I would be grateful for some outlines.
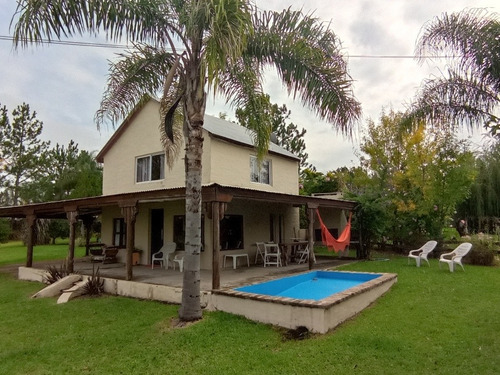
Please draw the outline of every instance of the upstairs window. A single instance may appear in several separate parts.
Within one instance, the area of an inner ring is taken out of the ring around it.
[[[154,181],[164,179],[165,167],[165,154],[156,154],[143,157],[136,158],[136,182],[141,182]]]
[[[271,163],[269,160],[265,160],[259,165],[257,157],[251,155],[250,160],[250,178],[251,182],[271,185]]]

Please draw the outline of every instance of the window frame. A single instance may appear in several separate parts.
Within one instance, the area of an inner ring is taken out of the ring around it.
[[[135,183],[144,183],[163,180],[165,179],[165,153],[157,153],[148,155],[141,156],[135,157]],[[155,171],[154,168],[157,164],[159,167],[159,171]],[[153,160],[158,157],[160,158],[159,163]],[[139,172],[140,167],[142,169],[147,169],[146,171]]]
[[[272,185],[272,160],[268,159],[263,160],[259,168],[257,165],[258,161],[257,156],[251,155],[250,158],[250,182],[268,185]],[[256,170],[258,167],[258,173]]]
[[[122,247],[120,248],[126,247],[126,227],[124,218],[113,218],[113,233],[112,242],[113,246]],[[117,239],[117,235],[118,237],[118,242]]]

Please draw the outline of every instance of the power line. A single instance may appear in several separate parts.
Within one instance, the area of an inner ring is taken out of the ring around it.
[[[103,48],[122,49],[126,49],[132,47],[130,45],[107,43],[85,42],[69,41],[65,41],[44,39],[40,39],[39,42],[45,44],[65,45],[82,47]],[[446,59],[455,58],[458,56],[430,56],[424,55],[420,56],[406,55],[371,55],[363,54],[349,55],[349,54],[345,57],[349,58],[372,59],[417,59]],[[0,35],[0,40],[11,41],[11,42],[15,39],[10,36],[4,36]]]
[[[105,48],[123,49],[130,48],[130,45],[126,45],[106,43],[88,42],[68,41],[52,40],[44,39],[40,39],[38,42],[45,44],[66,45],[82,47]],[[14,38],[10,36],[6,36],[0,35],[0,40],[10,41],[14,41]]]

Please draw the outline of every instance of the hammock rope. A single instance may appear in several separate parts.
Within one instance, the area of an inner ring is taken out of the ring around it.
[[[325,246],[327,246],[328,250],[331,251],[335,250],[335,252],[344,251],[348,247],[350,243],[351,231],[351,224],[352,212],[350,213],[348,221],[345,227],[340,235],[337,239],[331,234],[326,226],[322,220],[318,209],[316,209],[317,216],[319,220],[321,229],[322,241]]]

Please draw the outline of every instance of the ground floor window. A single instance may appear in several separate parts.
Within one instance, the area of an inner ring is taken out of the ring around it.
[[[173,240],[176,244],[176,250],[185,250],[185,215],[174,215],[173,220]],[[204,249],[205,236],[204,223],[204,215],[202,215],[201,226],[201,232],[202,232],[201,236],[202,252]]]
[[[242,249],[244,248],[243,235],[243,215],[225,215],[220,224],[220,238],[221,250]]]
[[[113,245],[116,246],[121,247],[125,247],[126,245],[126,228],[125,223],[123,218],[117,218],[113,219]]]

